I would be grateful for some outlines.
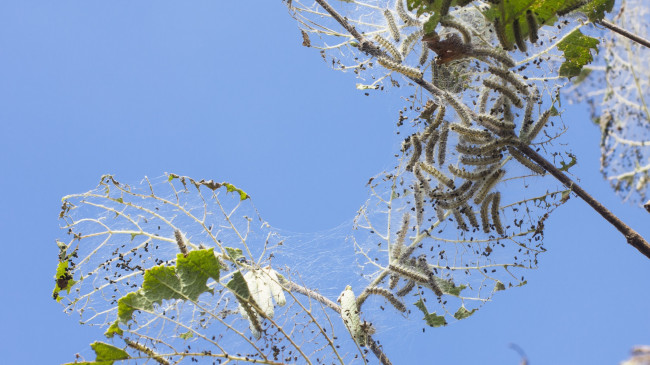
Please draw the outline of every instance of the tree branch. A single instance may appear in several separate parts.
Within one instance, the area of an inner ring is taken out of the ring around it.
[[[650,49],[650,41],[637,35],[630,32],[604,19],[601,20],[596,23],[600,24],[613,31],[625,37],[646,47]]]
[[[611,224],[620,232],[624,235],[628,243],[634,247],[644,255],[650,259],[650,244],[637,232],[627,225],[598,201],[589,194],[581,187],[562,172],[542,156],[527,145],[519,144],[516,148],[541,166],[558,180],[582,199]]]

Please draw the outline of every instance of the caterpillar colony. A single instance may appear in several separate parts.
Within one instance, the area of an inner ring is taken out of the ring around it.
[[[536,253],[544,251],[533,243],[541,238],[543,220],[560,202],[561,186],[536,182],[532,188],[532,179],[542,179],[547,171],[520,151],[521,146],[552,148],[559,132],[543,133],[548,126],[557,124],[557,89],[563,85],[551,76],[552,72],[538,68],[539,62],[558,62],[555,47],[535,43],[542,39],[559,39],[580,24],[566,21],[556,30],[541,29],[536,15],[528,10],[509,25],[489,20],[482,14],[489,4],[481,1],[463,1],[463,8],[451,1],[442,1],[439,22],[433,34],[424,30],[428,18],[409,11],[404,0],[362,2],[351,0],[342,4],[316,0],[313,5],[293,2],[291,11],[303,31],[322,39],[321,55],[331,56],[333,69],[353,72],[363,81],[371,81],[373,87],[382,84],[413,90],[402,98],[409,104],[400,112],[399,135],[404,135],[401,158],[395,169],[371,179],[371,198],[356,220],[360,234],[354,237],[355,247],[368,261],[366,273],[372,280],[356,299],[360,310],[369,303],[367,296],[379,296],[399,309],[398,299],[413,293],[424,296],[428,291],[440,307],[436,313],[454,313],[451,308],[469,308],[471,300],[459,292],[472,292],[482,299],[503,288],[506,280],[513,286],[522,285],[526,280],[500,277],[499,272],[512,275],[511,268],[536,267]],[[376,250],[368,247],[373,237],[381,242]],[[388,225],[377,225],[378,215],[388,219]],[[335,13],[355,29],[342,27]],[[514,32],[514,40],[505,34],[507,28]],[[529,264],[520,264],[527,255]],[[471,303],[476,308],[484,302]]]

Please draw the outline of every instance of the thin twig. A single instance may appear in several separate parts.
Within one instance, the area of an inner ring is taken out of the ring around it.
[[[563,184],[582,199],[611,224],[620,232],[624,235],[628,243],[634,247],[644,255],[650,259],[650,244],[637,232],[627,225],[598,201],[589,194],[582,188],[542,156],[527,145],[521,144],[516,148],[541,166]]]
[[[637,35],[630,32],[604,19],[601,20],[596,23],[600,24],[613,31],[625,37],[646,47],[650,49],[650,41]]]

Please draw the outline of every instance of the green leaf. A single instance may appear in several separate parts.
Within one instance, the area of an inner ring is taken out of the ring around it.
[[[244,200],[250,198],[250,196],[242,190],[229,183],[223,183],[224,187],[225,185],[227,189],[227,192],[238,192],[240,196],[240,200]]]
[[[130,293],[118,300],[118,317],[121,322],[126,323],[132,319],[133,312],[137,310],[152,311],[154,304],[161,304],[163,300],[171,300],[171,299],[196,301],[200,295],[206,292],[212,292],[206,285],[208,278],[219,281],[220,266],[212,248],[208,249],[191,251],[185,258],[182,254],[178,254],[175,267],[156,266],[146,271],[141,289],[135,292]]]
[[[434,313],[430,313],[426,307],[422,299],[419,299],[414,305],[423,312],[424,316],[423,318],[429,326],[434,327],[439,327],[447,325],[447,323],[444,316],[439,316]]]
[[[454,319],[455,318],[459,320],[466,318],[470,316],[475,312],[477,311],[477,309],[473,309],[470,311],[469,311],[463,306],[462,305],[454,315]]]
[[[560,66],[560,75],[570,78],[575,76],[579,76],[583,67],[587,64],[593,61],[593,57],[591,53],[591,49],[598,51],[597,47],[600,42],[599,40],[585,35],[580,32],[580,30],[575,30],[564,39],[558,43],[558,50],[563,51],[566,61]]]
[[[187,332],[180,334],[180,336],[179,337],[185,340],[186,340],[193,337],[193,331],[187,331]]]
[[[122,360],[127,359],[130,357],[127,352],[121,349],[106,343],[100,342],[96,342],[90,345],[96,354],[96,361],[105,361]]]
[[[579,11],[585,13],[591,22],[596,22],[603,19],[605,15],[605,12],[611,12],[615,3],[615,0],[593,0],[586,5],[582,7]]]
[[[501,291],[506,289],[505,285],[502,282],[498,281],[497,282],[495,285],[495,287],[494,291]]]
[[[131,241],[133,241],[136,236],[141,235],[138,233],[131,233]]]
[[[59,261],[54,278],[55,278],[55,287],[53,291],[53,298],[58,302],[60,302],[62,298],[60,295],[60,292],[65,290],[68,295],[72,287],[76,282],[72,277],[72,276],[69,272],[69,257],[65,254],[63,260]]]
[[[434,277],[434,279],[443,293],[455,296],[459,296],[462,290],[463,290],[468,287],[464,286],[466,285],[461,285],[457,287],[451,280],[447,280],[436,277]]]
[[[91,344],[91,347],[94,351],[96,355],[96,360],[91,362],[79,362],[64,364],[65,365],[71,365],[73,364],[78,365],[82,364],[91,365],[111,365],[115,362],[113,361],[131,359],[127,352],[117,347],[101,342],[95,342]]]
[[[519,20],[520,32],[522,38],[528,37],[530,30],[529,24],[526,17],[529,10],[533,14],[538,28],[544,25],[553,25],[557,19],[556,14],[558,10],[565,8],[566,0],[504,0],[490,4],[490,8],[485,11],[484,15],[488,18],[490,22],[494,23],[496,19],[499,19],[499,23],[503,25],[506,40],[511,46],[515,41],[515,37],[513,27],[514,21]]]
[[[123,204],[123,198],[121,197],[114,200],[121,204]]]
[[[231,280],[225,285],[238,296],[237,297],[247,301],[250,297],[250,292],[245,280],[243,276],[240,271],[236,271],[233,275]]]
[[[103,334],[108,338],[113,338],[115,334],[119,335],[120,337],[123,333],[123,331],[119,326],[119,320],[115,320],[117,321],[113,322],[106,332]]]
[[[235,261],[239,259],[240,258],[244,257],[242,249],[237,248],[225,247],[225,249],[228,255],[232,261]]]
[[[568,164],[563,161],[560,161],[561,166],[563,166],[558,170],[563,171],[567,171],[568,173],[569,168],[573,167],[577,162],[576,156],[573,154],[569,153],[568,155],[571,159],[571,160]]]

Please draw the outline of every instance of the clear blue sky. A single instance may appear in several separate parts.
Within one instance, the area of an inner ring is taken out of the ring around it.
[[[51,298],[57,251],[55,239],[61,236],[57,220],[62,195],[90,190],[104,173],[114,174],[123,182],[137,182],[144,176],[159,176],[166,172],[231,182],[249,192],[263,217],[276,227],[299,232],[326,230],[352,218],[367,196],[365,185],[369,177],[391,166],[397,148],[393,134],[400,104],[397,94],[374,93],[369,96],[354,88],[354,75],[331,71],[316,51],[301,46],[301,34],[280,0],[252,2],[92,1],[38,1],[5,1],[0,4],[0,150],[2,205],[0,220],[3,234],[4,282],[0,303],[0,362],[7,364],[57,364],[74,360],[74,354],[88,349],[89,342],[102,339],[102,329],[80,327],[76,316],[66,316]],[[444,364],[517,364],[519,357],[506,346],[513,341],[525,350],[533,364],[613,364],[625,359],[634,344],[650,344],[649,278],[650,262],[629,246],[618,233],[578,199],[573,198],[547,221],[546,247],[549,251],[540,257],[539,269],[527,274],[528,285],[501,293],[472,317],[443,328],[414,332],[409,353],[388,352],[396,364],[417,361]],[[580,162],[573,172],[587,189],[646,237],[650,237],[649,216],[641,208],[620,202],[598,173],[598,132],[581,106],[569,109],[563,117],[569,128],[566,138]]]

